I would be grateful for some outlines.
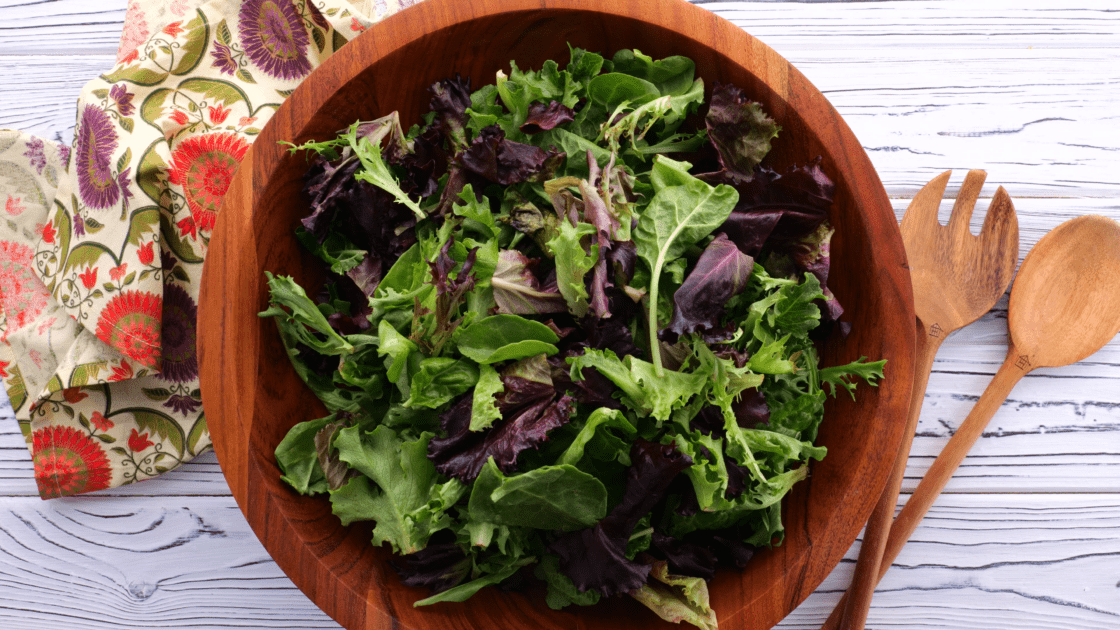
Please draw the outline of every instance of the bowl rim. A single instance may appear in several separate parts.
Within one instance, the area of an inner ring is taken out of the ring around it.
[[[680,0],[615,0],[606,4],[593,0],[507,0],[495,1],[427,0],[376,23],[346,46],[366,60],[365,67],[433,31],[466,21],[507,13],[560,9],[619,15],[683,33],[747,67],[766,69],[775,76],[766,77],[787,89],[789,110],[810,105],[827,113],[814,131],[825,145],[829,136],[848,148],[835,179],[858,173],[858,186],[851,186],[855,202],[882,242],[875,249],[895,266],[882,272],[883,290],[897,300],[903,321],[913,321],[913,301],[901,235],[885,191],[867,155],[852,132],[820,92],[784,58],[734,24],[704,9]],[[236,374],[232,385],[223,377],[226,354],[220,350],[231,345],[231,327],[204,322],[230,322],[242,314],[224,296],[245,289],[224,284],[216,265],[205,265],[199,302],[199,352],[201,390],[216,453],[234,496],[254,532],[292,580],[330,615],[346,627],[377,627],[394,625],[386,609],[368,593],[326,594],[308,585],[304,572],[319,559],[303,548],[299,561],[278,558],[269,547],[269,537],[284,523],[262,521],[255,515],[260,503],[276,499],[252,495],[249,480],[259,467],[248,447],[256,411],[246,386],[257,387],[257,374]],[[362,71],[345,68],[345,55],[334,55],[309,75],[265,125],[231,184],[212,235],[211,250],[230,254],[240,266],[257,269],[258,256],[253,247],[237,247],[231,234],[246,234],[258,194],[279,167],[282,150],[277,146],[283,128],[302,128],[295,119],[294,102],[307,111],[318,111],[337,90]],[[781,619],[815,589],[825,575],[802,575],[800,571],[812,557],[824,557],[829,568],[834,567],[853,542],[882,490],[902,436],[902,422],[886,427],[884,439],[891,454],[873,472],[861,494],[855,520],[844,525],[844,541],[805,549],[786,578],[806,579],[793,596],[771,592],[778,588],[777,579],[767,594],[774,602],[761,612],[770,626]],[[913,376],[914,330],[892,349],[901,366],[890,373],[891,394],[882,398],[880,416],[905,416]],[[736,627],[745,607],[720,618],[728,627]],[[330,571],[319,563],[314,572]],[[674,19],[684,13],[690,20]]]

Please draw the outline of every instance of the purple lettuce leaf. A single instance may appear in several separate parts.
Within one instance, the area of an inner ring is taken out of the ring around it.
[[[709,140],[716,150],[722,168],[717,179],[723,183],[734,184],[751,180],[755,169],[771,148],[771,140],[778,135],[780,127],[766,115],[760,104],[749,100],[741,89],[731,84],[714,83],[708,111],[705,120]]]
[[[777,248],[780,243],[801,239],[814,232],[826,220],[834,196],[835,186],[820,167],[821,157],[803,166],[793,165],[784,175],[765,167],[760,167],[751,181],[737,185],[739,200],[729,218],[717,231],[724,233],[746,254],[757,258],[764,244]]]
[[[700,333],[706,342],[712,343],[729,339],[733,332],[733,325],[725,327],[721,323],[725,310],[725,305],[730,299],[744,290],[753,268],[753,258],[744,254],[723,234],[719,234],[705,249],[692,270],[673,296],[673,315],[669,324],[661,333],[663,340],[674,341],[678,336],[693,333]]]
[[[528,112],[525,122],[520,126],[520,130],[527,135],[531,135],[552,129],[560,125],[574,120],[575,112],[570,108],[557,101],[552,101],[547,104],[540,102],[534,102],[529,105]]]
[[[444,79],[433,84],[429,89],[432,94],[429,107],[435,114],[432,126],[446,139],[452,153],[457,153],[467,147],[468,143],[465,130],[468,117],[466,110],[471,106],[470,93],[470,78],[463,79],[457,72],[455,78]]]
[[[517,250],[502,250],[499,254],[497,264],[491,282],[494,298],[498,308],[498,313],[521,314],[567,313],[567,303],[553,283],[551,287],[543,287],[531,270],[536,262]]]
[[[472,271],[477,259],[478,247],[471,248],[458,271],[451,275],[458,263],[450,255],[450,250],[454,243],[454,238],[448,238],[433,261],[428,262],[432,277],[432,283],[436,288],[436,297],[434,317],[423,325],[415,326],[411,337],[414,342],[432,350],[431,355],[438,355],[441,348],[451,337],[461,320],[454,317],[458,309],[475,285],[475,278]],[[418,311],[415,316],[419,319],[423,314]]]
[[[711,580],[714,576],[718,562],[718,558],[712,550],[706,547],[669,536],[655,530],[652,534],[652,540],[649,552],[653,556],[667,561],[674,574],[691,576]]]
[[[549,432],[567,422],[576,401],[566,393],[558,397],[553,385],[516,376],[511,377],[503,374],[504,393],[498,396],[498,406],[503,418],[484,431],[471,432],[469,428],[472,413],[473,395],[470,391],[440,417],[441,425],[447,436],[443,438],[433,438],[429,444],[428,456],[441,474],[469,483],[476,478],[488,459],[493,457],[499,469],[506,473],[514,472],[518,455],[526,449],[537,448],[548,439]]]
[[[429,543],[425,548],[418,551],[400,556],[394,556],[390,563],[396,571],[405,585],[415,587],[428,587],[434,592],[441,592],[451,588],[463,581],[469,575],[472,564],[470,557],[465,554],[459,544],[452,542]]]
[[[548,548],[560,558],[560,571],[571,579],[580,592],[594,590],[607,597],[639,589],[649,576],[650,565],[626,559],[625,552],[628,540],[636,524],[662,499],[674,478],[692,463],[692,459],[679,451],[675,445],[662,445],[638,438],[633,444],[630,453],[631,465],[628,471],[622,501],[603,519],[593,527],[565,534],[556,539]]]
[[[517,142],[506,139],[504,131],[496,124],[483,129],[467,148],[456,155],[455,161],[467,171],[497,184],[508,185],[529,181],[541,181],[550,177],[565,155],[554,148],[547,151],[535,146]]]

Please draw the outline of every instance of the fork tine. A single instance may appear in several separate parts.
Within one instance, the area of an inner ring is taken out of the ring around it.
[[[978,169],[969,170],[964,181],[961,186],[952,210],[948,226],[952,238],[961,238],[970,233],[970,222],[973,211],[986,177],[986,172]]]
[[[916,233],[915,230],[932,224],[936,225],[939,206],[952,171],[946,171],[926,183],[915,195],[904,214],[901,223],[901,228],[904,233]]]
[[[980,237],[983,242],[994,247],[998,244],[1011,248],[1017,254],[1011,257],[1017,262],[1018,242],[1018,226],[1017,215],[1012,200],[1004,188],[999,186],[989,205],[983,226],[980,233]]]

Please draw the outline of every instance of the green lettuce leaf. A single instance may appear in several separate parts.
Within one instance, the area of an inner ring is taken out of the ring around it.
[[[603,483],[593,476],[569,465],[543,466],[530,471],[508,477],[502,474],[492,457],[484,466],[473,486],[469,504],[469,515],[472,520],[510,526],[527,527],[538,529],[569,531],[589,527],[603,518],[607,512],[607,492]]]

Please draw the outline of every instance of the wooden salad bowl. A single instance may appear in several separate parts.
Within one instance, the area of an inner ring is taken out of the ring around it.
[[[301,189],[307,158],[291,155],[278,141],[327,140],[359,118],[368,120],[398,109],[405,127],[417,122],[430,97],[427,86],[457,72],[482,87],[513,59],[522,68],[538,68],[545,59],[568,60],[568,43],[609,56],[620,48],[636,48],[655,58],[681,54],[693,59],[706,85],[729,81],[745,89],[783,128],[766,163],[779,171],[823,155],[823,169],[836,181],[830,286],[846,309],[851,333],[828,341],[821,356],[826,366],[863,357],[888,360],[880,387],[860,387],[854,401],[842,392],[829,402],[819,438],[829,453],[785,499],[783,514],[787,535],[783,545],[759,553],[743,572],[722,570],[711,583],[712,603],[723,629],[769,629],[798,605],[830,573],[854,541],[885,484],[901,440],[912,379],[915,332],[911,287],[900,233],[885,191],[860,143],[823,95],[781,56],[728,21],[680,0],[427,0],[372,27],[313,72],[268,122],[230,187],[211,242],[204,274],[199,318],[202,395],[218,458],[237,502],[268,552],[308,597],[346,628],[495,628],[572,629],[675,628],[625,596],[596,606],[553,611],[544,604],[543,589],[512,593],[487,588],[465,603],[412,607],[427,592],[403,586],[387,561],[388,553],[371,545],[369,526],[342,526],[325,498],[300,497],[281,481],[273,450],[293,424],[325,415],[325,409],[292,369],[272,320],[257,317],[269,301],[264,272],[293,275],[301,284],[319,281],[319,263],[301,251],[292,232],[309,207]]]

